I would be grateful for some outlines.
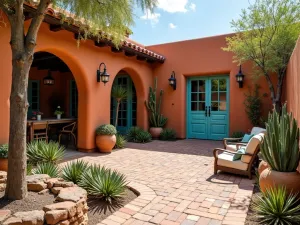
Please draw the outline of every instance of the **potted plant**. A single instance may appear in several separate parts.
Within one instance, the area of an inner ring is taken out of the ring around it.
[[[35,111],[34,110],[33,115],[36,116],[37,120],[41,120],[41,115],[42,117],[43,113],[39,111]]]
[[[4,145],[0,145],[0,171],[7,171],[8,169],[8,144],[2,144]]]
[[[299,148],[299,129],[297,125],[297,121],[293,118],[292,114],[287,112],[286,103],[282,110],[281,115],[275,111],[271,114],[270,113],[266,125],[266,129],[267,133],[261,146],[261,155],[268,165],[268,168],[264,169],[260,176],[259,183],[262,191],[264,192],[271,187],[272,188],[279,186],[285,186],[289,193],[295,193],[300,191],[300,175],[297,171],[297,167],[299,166],[300,157]]]
[[[150,127],[149,131],[153,138],[158,138],[163,129],[163,128],[167,122],[167,118],[165,117],[160,113],[162,101],[163,91],[162,89],[159,94],[159,99],[157,103],[157,92],[156,94],[157,88],[157,76],[154,81],[154,88],[150,87],[149,90],[148,102],[146,101],[145,100],[145,104],[148,110]]]
[[[100,152],[109,153],[111,152],[116,143],[116,136],[117,132],[116,128],[112,125],[107,124],[103,124],[96,129],[96,144]]]
[[[57,117],[57,119],[61,119],[61,115],[65,112],[63,111],[62,111],[60,106],[57,106],[56,111],[55,109],[54,115],[58,116]]]

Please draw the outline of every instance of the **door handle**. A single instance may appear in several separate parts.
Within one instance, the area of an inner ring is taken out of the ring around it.
[[[205,106],[205,117],[207,117],[207,106]]]
[[[211,112],[211,107],[209,105],[208,110],[208,115],[210,118]]]

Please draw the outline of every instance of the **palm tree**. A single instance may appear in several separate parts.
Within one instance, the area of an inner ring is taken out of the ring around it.
[[[111,96],[116,99],[117,105],[116,110],[115,127],[117,127],[118,123],[118,116],[119,108],[121,101],[127,98],[127,90],[123,87],[119,85],[114,85],[112,89]]]

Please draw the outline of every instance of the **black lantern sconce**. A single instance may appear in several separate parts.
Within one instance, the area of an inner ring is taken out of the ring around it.
[[[176,90],[176,80],[175,73],[173,70],[171,76],[168,80],[169,81],[169,85],[174,89],[172,90]]]
[[[101,63],[99,66],[99,69],[97,71],[97,82],[103,82],[105,86],[105,84],[109,81],[109,76],[110,76],[107,72],[105,63]],[[103,71],[101,71],[101,68],[103,65],[104,67]]]
[[[44,85],[54,85],[55,81],[51,74],[51,70],[48,70],[48,74],[43,80]]]
[[[240,64],[240,68],[238,74],[236,76],[236,80],[239,84],[239,88],[242,88],[243,86],[244,78],[245,76],[242,72],[242,67]]]

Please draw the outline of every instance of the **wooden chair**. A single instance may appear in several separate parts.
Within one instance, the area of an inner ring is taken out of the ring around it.
[[[59,137],[59,144],[61,141],[61,136],[63,135],[67,135],[69,138],[70,141],[71,137],[72,136],[74,140],[74,144],[76,148],[77,141],[75,133],[77,125],[77,122],[74,122],[68,125],[64,126],[60,132]]]
[[[264,138],[265,133],[259,133],[251,138],[249,142],[246,146],[238,144],[236,145],[238,150],[239,149],[244,146],[245,148],[245,154],[240,154],[241,155],[241,159],[233,161],[233,157],[235,154],[239,154],[235,151],[228,150],[219,148],[214,149],[214,155],[215,159],[214,166],[214,174],[217,174],[218,170],[236,174],[245,175],[249,177],[249,179],[252,179],[252,167],[258,154],[260,145],[262,142]]]
[[[34,123],[32,124],[33,128],[33,136],[34,140],[40,140],[45,139],[47,143],[48,141],[48,122],[43,124],[38,124]]]

